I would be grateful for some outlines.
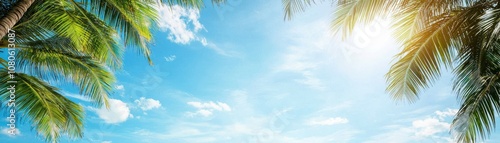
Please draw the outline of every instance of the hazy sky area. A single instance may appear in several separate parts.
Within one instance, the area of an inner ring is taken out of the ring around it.
[[[177,6],[161,8],[161,19],[158,24],[159,29],[154,32],[154,42],[151,47],[154,66],[148,66],[147,60],[131,48],[125,52],[123,69],[115,72],[117,78],[116,89],[110,98],[111,110],[97,108],[88,100],[78,95],[78,90],[70,86],[63,86],[64,94],[85,107],[86,114],[84,139],[73,140],[63,137],[60,142],[93,143],[287,143],[446,143],[452,141],[449,132],[449,126],[459,106],[456,96],[452,91],[452,75],[448,72],[443,73],[440,79],[430,88],[422,92],[419,100],[412,104],[393,101],[385,91],[387,84],[384,76],[387,72],[399,47],[389,34],[388,24],[381,20],[370,25],[357,27],[354,35],[342,41],[331,32],[330,25],[333,8],[328,4],[310,7],[306,12],[298,14],[290,21],[284,21],[282,3],[278,0],[256,0],[252,1],[228,0],[227,4],[220,7],[209,4],[201,10],[188,9]],[[1,127],[0,142],[43,143],[43,139],[37,136],[28,123],[19,124],[20,136],[8,136],[6,126]],[[487,142],[492,143],[500,140],[500,136],[497,130]]]

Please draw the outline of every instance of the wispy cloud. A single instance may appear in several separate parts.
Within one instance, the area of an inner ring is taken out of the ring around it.
[[[21,131],[17,128],[13,129],[7,128],[1,128],[0,127],[1,131],[0,133],[7,136],[12,137],[22,136],[21,135]]]
[[[286,72],[295,73],[299,75],[294,81],[300,84],[305,85],[313,89],[320,90],[326,89],[325,83],[319,75],[326,75],[321,72],[327,69],[332,68],[331,61],[334,52],[329,51],[333,48],[332,39],[329,32],[322,29],[328,29],[328,22],[320,20],[310,22],[297,24],[289,28],[285,37],[287,40],[295,42],[287,44],[284,54],[280,58],[281,63],[275,70],[280,73]]]
[[[116,84],[115,89],[120,90],[124,90],[124,85],[117,85]]]
[[[306,124],[311,125],[317,126],[315,125],[323,126],[327,126],[341,124],[345,124],[349,122],[350,121],[346,118],[340,117],[333,117],[335,118],[321,119],[310,119],[308,123]]]
[[[66,92],[63,91],[62,93],[64,96],[76,99],[87,102],[91,102],[92,100],[87,97],[86,97],[82,95],[72,93]]]
[[[210,102],[187,102],[187,104],[191,106],[196,108],[198,110],[195,112],[188,112],[187,115],[192,117],[198,115],[200,115],[206,117],[213,115],[213,112],[216,111],[231,111],[231,109],[229,105],[225,103],[209,101]]]
[[[137,105],[138,107],[144,111],[151,110],[156,108],[160,108],[161,106],[161,104],[159,100],[157,100],[149,98],[141,97],[141,98],[134,101]]]
[[[160,18],[157,24],[161,31],[168,32],[168,39],[173,42],[179,44],[189,44],[194,41],[197,41],[205,47],[212,50],[218,54],[224,56],[233,57],[238,53],[234,52],[225,50],[221,48],[214,43],[209,41],[204,37],[199,34],[200,30],[205,29],[203,25],[199,20],[200,16],[200,13],[198,9],[191,8],[187,8],[177,5],[169,6],[164,4],[160,5],[158,9]],[[165,59],[168,61],[172,61],[176,58],[175,57],[166,57]]]
[[[212,50],[218,54],[224,56],[231,57],[235,57],[239,55],[239,53],[232,51],[228,51],[221,48],[215,44],[211,42],[207,42],[204,38],[203,40],[206,42],[202,42],[205,47]]]
[[[171,55],[167,57],[164,57],[165,61],[170,62],[174,61],[176,59],[176,55]]]

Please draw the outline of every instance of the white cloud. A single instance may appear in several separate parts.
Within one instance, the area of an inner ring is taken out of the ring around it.
[[[171,62],[175,60],[176,59],[176,55],[171,55],[167,57],[164,57],[164,58],[167,62]]]
[[[21,135],[21,131],[17,128],[13,129],[7,128],[1,128],[1,134],[3,134],[10,137],[14,137],[19,136]]]
[[[72,93],[64,92],[63,90],[62,94],[67,97],[69,97],[83,101],[90,102],[91,102],[91,99],[88,98],[82,95]]]
[[[103,141],[100,143],[112,143],[112,141]]]
[[[230,52],[226,51],[218,46],[212,42],[207,41],[205,37],[198,35],[198,32],[205,27],[199,22],[200,14],[198,9],[189,8],[185,8],[181,6],[176,5],[170,6],[163,4],[158,9],[160,19],[158,20],[157,24],[161,31],[168,32],[168,39],[173,42],[179,44],[188,44],[194,41],[200,42],[203,46],[214,51],[220,55],[232,57],[235,56],[236,52]],[[169,59],[165,58],[168,61],[173,61],[174,57],[173,59]]]
[[[124,90],[124,85],[117,85],[114,87],[118,90]]]
[[[159,100],[155,100],[150,98],[146,99],[145,97],[141,97],[140,99],[134,101],[137,105],[140,108],[144,111],[150,110],[152,109],[161,107],[161,104]]]
[[[433,116],[428,117],[415,120],[411,121],[411,126],[393,125],[387,126],[387,130],[390,131],[371,137],[370,141],[364,142],[367,143],[385,141],[390,141],[396,143],[400,143],[420,141],[420,142],[425,141],[431,140],[434,142],[438,141],[441,142],[452,142],[452,139],[448,135],[444,136],[441,134],[448,132],[450,129],[450,124],[444,120],[444,117],[452,116],[456,113],[456,109],[449,109],[441,111],[435,111]]]
[[[228,104],[220,102],[215,102],[211,101],[209,102],[204,102],[206,103],[200,102],[187,102],[187,104],[198,109],[196,112],[190,112],[186,113],[190,116],[194,116],[199,115],[206,117],[213,115],[213,112],[216,111],[230,111],[232,110],[230,106]]]
[[[435,114],[439,116],[438,117],[442,120],[446,117],[452,116],[456,115],[456,114],[458,111],[458,109],[452,109],[448,108],[447,110],[443,111],[435,111]]]
[[[188,102],[187,104],[192,106],[196,108],[203,109],[214,109],[220,111],[231,111],[231,109],[226,103],[218,102],[216,103],[212,101],[208,102],[204,102],[206,103],[198,102]]]
[[[429,117],[425,119],[420,120],[416,120],[412,122],[412,126],[415,130],[415,136],[418,138],[426,138],[434,136],[439,133],[445,132],[449,131],[450,127],[450,123],[444,121],[445,116],[446,117],[453,116],[459,111],[456,109],[452,109],[448,108],[448,109],[441,111],[435,111],[436,116],[438,117]]]
[[[424,138],[429,137],[441,132],[445,132],[449,130],[450,124],[445,122],[440,121],[439,119],[433,118],[425,118],[427,119],[413,121],[412,124],[412,126],[415,130],[415,136]]]
[[[99,118],[103,119],[105,123],[114,124],[123,122],[127,120],[130,116],[130,110],[126,103],[122,102],[121,100],[113,99],[109,99],[109,103],[110,107],[109,110],[104,106],[98,109],[96,109],[90,108],[95,111],[99,117]]]
[[[350,121],[346,118],[338,117],[334,117],[336,118],[320,119],[312,119],[307,123],[310,125],[315,125],[326,126],[340,124],[345,124],[349,122]]]
[[[203,25],[198,20],[200,16],[199,10],[191,8],[185,8],[177,5],[169,6],[164,4],[158,9],[160,18],[157,24],[162,31],[169,31],[168,39],[173,42],[181,44],[187,44],[195,40],[200,42],[202,38],[197,37],[196,34],[199,30],[203,29]]]

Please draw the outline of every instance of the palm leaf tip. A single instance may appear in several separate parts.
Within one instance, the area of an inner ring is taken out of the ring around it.
[[[295,14],[299,12],[303,12],[307,7],[313,4],[315,4],[315,0],[282,0],[282,2],[284,6],[283,8],[285,12],[284,17],[285,20],[291,20],[291,19]]]

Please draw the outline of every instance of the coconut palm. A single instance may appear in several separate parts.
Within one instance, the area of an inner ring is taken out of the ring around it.
[[[392,25],[394,37],[402,44],[400,53],[396,55],[396,61],[386,76],[388,83],[387,92],[397,101],[407,101],[411,103],[417,100],[421,91],[431,86],[434,81],[439,78],[441,72],[446,69],[453,69],[455,76],[454,89],[462,104],[452,124],[452,132],[458,142],[475,142],[486,139],[495,128],[495,120],[500,111],[500,36],[500,2],[495,0],[442,0],[438,1],[432,0],[340,0],[331,2],[337,5],[334,12],[335,16],[331,24],[333,30],[345,37],[349,36],[356,25],[369,23],[378,17],[389,17],[393,20]],[[293,15],[311,5],[323,1],[307,0],[283,0],[286,19],[290,19]]]
[[[150,64],[148,44],[152,38],[150,25],[157,20],[156,9],[156,0],[51,0],[37,1],[33,0],[18,0],[0,19],[0,42],[0,47],[4,49],[8,47],[7,37],[8,29],[13,29],[16,34],[16,70],[15,79],[9,79],[6,59],[0,59],[0,82],[5,83],[10,80],[16,80],[16,112],[20,118],[29,121],[38,134],[48,142],[57,142],[61,135],[67,135],[71,138],[81,138],[83,134],[83,125],[84,113],[82,107],[64,96],[56,86],[68,83],[75,85],[80,89],[80,94],[91,99],[95,105],[99,107],[103,105],[109,108],[108,98],[115,80],[112,71],[120,68],[122,59],[121,55],[125,47],[134,47],[148,59]],[[203,0],[164,0],[165,3],[199,8],[203,6]],[[10,98],[10,93],[5,90],[11,84],[0,84],[1,110],[8,111],[7,102]],[[212,0],[217,4],[221,4],[225,0]]]
[[[19,119],[30,121],[36,132],[48,142],[56,142],[61,135],[65,134],[72,138],[81,138],[83,134],[83,121],[84,113],[82,107],[63,96],[55,86],[59,83],[72,83],[78,86],[81,94],[90,98],[99,108],[102,104],[109,108],[107,100],[114,80],[111,70],[119,68],[121,61],[120,55],[124,47],[119,44],[118,38],[123,37],[125,41],[124,46],[135,46],[142,50],[145,56],[150,56],[145,42],[152,38],[148,28],[144,22],[152,21],[155,15],[151,4],[136,2],[123,3],[111,5],[111,1],[102,2],[94,0],[94,4],[102,3],[102,7],[107,6],[108,10],[99,9],[94,5],[92,10],[90,3],[71,1],[35,1],[22,13],[23,17],[18,17],[22,11],[15,11],[25,7],[26,1],[20,0],[2,19],[8,21],[1,24],[9,23],[19,18],[10,28],[14,29],[16,34],[17,61],[16,88],[16,108]],[[10,84],[1,84],[4,91],[0,96],[4,104],[3,109],[8,111],[5,104],[10,94],[4,90]],[[7,83],[7,73],[5,69],[0,71],[3,83]],[[135,14],[132,10],[126,12],[117,10],[131,7],[138,10]],[[6,48],[6,37],[2,42]],[[117,31],[124,33],[119,36]]]

